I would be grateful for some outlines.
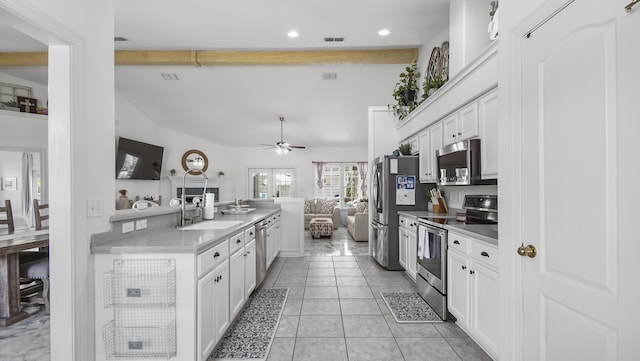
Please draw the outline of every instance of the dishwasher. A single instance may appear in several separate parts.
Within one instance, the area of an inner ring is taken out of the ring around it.
[[[258,288],[264,279],[266,275],[266,249],[267,227],[267,220],[255,223],[256,245],[256,288]]]

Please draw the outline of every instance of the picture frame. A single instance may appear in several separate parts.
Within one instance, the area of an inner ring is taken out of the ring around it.
[[[2,177],[1,180],[1,188],[2,190],[13,191],[17,190],[17,178],[15,177]]]
[[[18,96],[17,99],[20,108],[20,112],[32,113],[36,113],[37,105],[37,99],[26,97]]]

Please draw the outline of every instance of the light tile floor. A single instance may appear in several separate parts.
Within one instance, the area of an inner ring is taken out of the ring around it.
[[[458,361],[491,360],[461,329],[451,322],[440,323],[402,324],[396,322],[381,297],[379,292],[415,292],[415,283],[402,272],[392,272],[380,267],[367,253],[367,242],[352,242],[343,226],[331,238],[311,239],[308,234],[305,238],[305,257],[295,258],[279,258],[275,261],[261,287],[287,287],[291,290],[267,361],[339,360],[358,361],[371,361],[380,360],[397,361],[454,360]]]
[[[279,258],[275,261],[261,287],[289,287],[289,296],[267,361],[329,360],[334,361],[379,360],[400,361],[451,360],[491,360],[468,336],[453,323],[429,324],[396,324],[379,292],[415,292],[414,283],[401,272],[390,272],[380,267],[368,254],[368,242],[353,242],[347,232],[346,227],[340,227],[330,238],[311,239],[307,231],[305,238],[305,257],[295,258]],[[49,316],[39,313],[10,327],[0,328],[0,361],[49,360]]]

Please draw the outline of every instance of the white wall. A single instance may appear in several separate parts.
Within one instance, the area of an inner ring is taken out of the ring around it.
[[[458,72],[475,59],[491,42],[488,36],[487,28],[491,19],[489,13],[491,10],[490,0],[451,0],[449,13],[450,19],[449,25],[450,31],[450,77],[455,76]]]
[[[50,238],[53,245],[50,249],[51,289],[51,360],[93,360],[94,335],[93,308],[93,264],[90,252],[90,235],[108,229],[108,217],[115,211],[105,207],[107,199],[111,199],[115,184],[112,168],[103,166],[114,162],[114,46],[113,42],[114,26],[113,0],[0,0],[0,6],[12,15],[10,26],[19,27],[27,34],[50,46],[48,68],[49,89],[48,146],[50,177]],[[87,218],[87,206],[90,199],[103,209],[99,217]]]
[[[265,150],[261,148],[239,148],[223,146],[204,139],[195,137],[164,128],[153,122],[144,111],[138,108],[121,94],[116,94],[116,135],[154,144],[164,147],[162,177],[161,181],[117,180],[113,195],[113,205],[118,196],[117,189],[127,189],[129,198],[134,199],[136,195],[140,196],[149,195],[153,196],[162,195],[164,201],[173,195],[168,178],[170,168],[176,169],[177,175],[182,176],[184,172],[181,165],[181,157],[187,150],[196,149],[203,151],[207,156],[209,163],[207,174],[211,182],[220,183],[220,199],[248,198],[248,168],[295,168],[297,181],[295,188],[297,197],[313,197],[314,189],[314,169],[311,161],[366,161],[366,147],[342,148],[310,148],[303,150],[295,150],[285,156],[278,156],[274,150]],[[218,171],[224,171],[225,178],[217,178]],[[112,177],[115,177],[114,165]]]

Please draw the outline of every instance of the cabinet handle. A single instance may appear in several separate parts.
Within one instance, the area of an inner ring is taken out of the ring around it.
[[[457,245],[458,245],[461,243],[457,240],[456,239],[453,243]]]
[[[251,237],[252,236],[255,234],[252,232],[249,233]]]
[[[467,268],[467,267],[463,265],[462,267],[461,265],[462,270],[466,270]]]
[[[216,258],[220,256],[219,252],[215,252],[215,255],[214,253],[213,258]]]
[[[236,243],[239,244],[241,243],[241,239],[237,239]]]
[[[404,220],[401,220],[400,223],[404,223]]]
[[[475,272],[474,270],[470,270],[470,274],[472,275],[476,273]]]
[[[460,132],[458,132],[458,136],[461,136],[463,134]]]
[[[249,253],[250,252],[248,252],[244,254],[244,257],[247,257]]]
[[[454,134],[452,134],[452,138],[455,138],[457,136]]]
[[[481,251],[481,256],[487,257],[488,258],[490,257],[488,253],[484,251],[482,253]]]

